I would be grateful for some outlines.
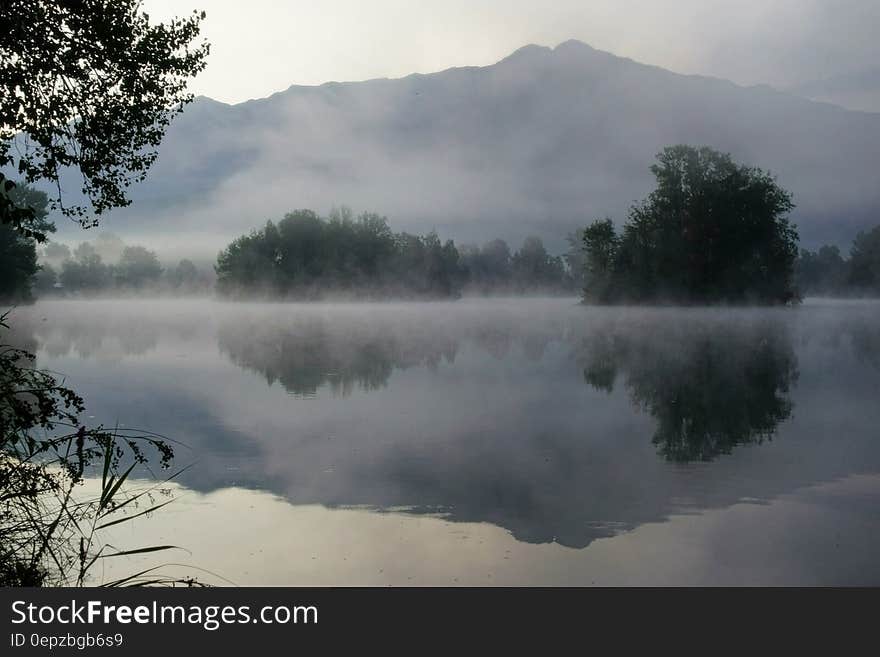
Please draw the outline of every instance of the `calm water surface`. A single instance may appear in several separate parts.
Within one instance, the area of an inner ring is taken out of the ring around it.
[[[566,298],[396,304],[228,304],[209,301],[50,301],[17,311],[17,340],[36,350],[40,365],[60,372],[85,397],[93,422],[151,429],[187,444],[177,449],[177,467],[193,464],[172,487],[178,500],[150,518],[127,524],[111,538],[123,548],[167,541],[187,548],[169,559],[207,569],[237,584],[880,584],[880,303],[813,300],[796,309],[752,310],[585,308]],[[97,578],[135,569],[154,560],[119,563]]]

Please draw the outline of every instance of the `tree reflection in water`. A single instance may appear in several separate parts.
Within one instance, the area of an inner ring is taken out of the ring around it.
[[[270,385],[277,381],[291,394],[301,397],[313,397],[323,385],[328,385],[334,393],[347,398],[356,387],[368,392],[384,388],[394,370],[418,366],[436,367],[443,361],[451,363],[455,360],[457,345],[453,338],[414,329],[401,336],[400,327],[373,323],[353,327],[336,325],[322,319],[310,319],[283,325],[258,321],[243,321],[223,324],[218,331],[219,348],[237,365],[261,373]]]
[[[789,394],[798,377],[797,361],[787,328],[782,323],[764,319],[733,323],[727,318],[693,320],[687,316],[641,325],[605,327],[584,338],[579,350],[585,381],[597,389],[611,392],[621,375],[633,401],[655,418],[657,424],[653,440],[662,456],[673,462],[708,461],[721,454],[728,454],[738,445],[763,442],[772,438],[779,424],[791,417],[792,405]]]

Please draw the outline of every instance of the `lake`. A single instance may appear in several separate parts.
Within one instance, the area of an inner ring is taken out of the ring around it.
[[[267,585],[771,585],[880,584],[880,302],[812,300],[797,308],[764,309],[586,308],[573,299],[467,299],[449,303],[245,304],[184,300],[45,301],[14,311],[15,340],[37,351],[39,366],[59,372],[85,398],[90,422],[146,429],[177,440],[175,468],[190,467],[168,486],[176,501],[149,517],[118,526],[111,541],[122,548],[170,542],[186,550],[114,562],[94,582],[158,562],[211,583]]]

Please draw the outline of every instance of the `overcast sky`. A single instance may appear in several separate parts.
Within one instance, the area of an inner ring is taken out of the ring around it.
[[[768,83],[781,86],[877,66],[880,56],[880,2],[873,0],[674,0],[447,0],[440,2],[401,0],[324,0],[320,1],[240,0],[145,0],[144,9],[157,20],[198,8],[208,13],[203,32],[213,46],[208,68],[194,83],[191,90],[229,103],[263,97],[292,85],[403,76],[413,72],[431,72],[455,66],[491,64],[528,42],[551,46],[575,37],[597,48],[680,72],[724,77],[742,84]]]

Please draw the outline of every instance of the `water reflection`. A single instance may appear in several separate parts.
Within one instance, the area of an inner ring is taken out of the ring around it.
[[[631,532],[592,544],[589,549],[573,550],[557,544],[537,544],[518,541],[502,529],[486,523],[452,523],[439,518],[289,504],[267,493],[228,488],[203,495],[177,489],[178,501],[144,523],[132,525],[134,534],[125,538],[133,544],[170,543],[191,546],[192,554],[178,554],[174,560],[220,574],[238,585],[275,586],[443,586],[472,585],[543,586],[820,585],[877,585],[880,581],[874,525],[866,521],[880,503],[880,476],[846,478],[779,497],[764,505],[738,504],[697,515],[679,515],[658,523],[645,523]],[[104,582],[160,564],[159,558],[144,555],[134,561],[108,560]],[[165,567],[163,571],[191,577],[192,569]],[[222,585],[228,584],[199,571],[201,579]]]
[[[399,306],[344,310],[303,312],[302,306],[292,312],[282,306],[247,317],[227,317],[220,323],[217,338],[221,352],[238,366],[262,374],[269,385],[279,382],[287,392],[302,397],[315,397],[320,389],[326,387],[335,395],[347,397],[356,389],[365,392],[377,391],[385,387],[394,371],[422,367],[434,373],[442,363],[453,365],[463,342],[472,343],[497,360],[505,360],[514,348],[521,348],[520,355],[530,362],[541,361],[549,342],[561,339],[563,328],[561,323],[504,311],[482,315],[478,312],[460,314],[451,304],[435,304],[428,313]]]
[[[880,472],[878,333],[878,304],[809,305],[795,311],[586,309],[566,301],[516,300],[444,304],[252,305],[197,303],[39,304],[28,313],[41,364],[64,372],[81,388],[98,420],[146,427],[187,442],[196,465],[180,479],[189,488],[206,494],[232,486],[267,491],[293,504],[439,515],[451,523],[490,523],[526,543],[555,543],[578,548],[678,513],[729,507],[744,500],[766,501],[807,486],[856,474]],[[97,346],[83,336],[100,336]]]
[[[179,313],[168,314],[168,309],[152,308],[146,313],[113,312],[114,307],[123,302],[116,300],[90,301],[63,301],[59,300],[29,308],[17,309],[12,320],[12,330],[25,331],[38,342],[44,354],[53,359],[72,355],[80,359],[100,358],[104,359],[147,354],[156,349],[160,335],[171,333],[183,336],[194,336],[197,327],[191,316],[185,318]],[[48,307],[52,312],[43,312]]]
[[[333,393],[344,397],[349,396],[356,387],[363,391],[374,391],[386,386],[393,370],[422,366],[434,370],[441,362],[454,363],[458,343],[448,336],[440,335],[424,326],[400,326],[381,321],[353,326],[343,323],[336,324],[321,318],[291,318],[283,323],[274,318],[263,318],[259,320],[247,319],[224,322],[218,330],[218,343],[221,351],[239,366],[261,373],[270,385],[278,381],[289,393],[303,397],[314,397],[320,388],[328,386]]]
[[[779,424],[791,417],[792,403],[789,394],[799,375],[789,329],[780,318],[693,317],[666,313],[647,323],[607,319],[587,325],[549,326],[539,321],[516,325],[501,321],[438,327],[435,323],[411,316],[408,321],[382,315],[368,322],[338,322],[316,317],[237,319],[223,323],[218,332],[219,349],[238,366],[260,372],[271,386],[277,380],[289,393],[312,398],[325,385],[335,394],[349,396],[356,387],[365,393],[385,387],[394,371],[424,366],[433,373],[441,362],[453,364],[461,343],[470,342],[502,361],[516,344],[527,362],[540,362],[552,341],[563,343],[583,369],[584,380],[596,389],[612,394],[617,379],[622,377],[634,405],[650,414],[658,425],[652,439],[662,457],[674,462],[706,461],[730,452],[735,446],[772,439]],[[859,333],[859,345],[871,344]]]
[[[871,318],[861,317],[849,327],[849,336],[852,342],[853,347],[858,357],[865,362],[870,363],[874,368],[880,369],[880,325],[877,321],[877,318]]]
[[[730,452],[737,445],[762,442],[773,437],[779,424],[791,416],[792,404],[789,394],[798,377],[797,360],[787,327],[778,321],[764,320],[732,323],[727,319],[681,319],[651,323],[650,327],[626,325],[604,326],[581,341],[578,358],[583,364],[585,381],[600,391],[612,392],[617,378],[622,377],[634,403],[649,413],[658,424],[652,440],[662,456],[674,462],[705,461]]]

